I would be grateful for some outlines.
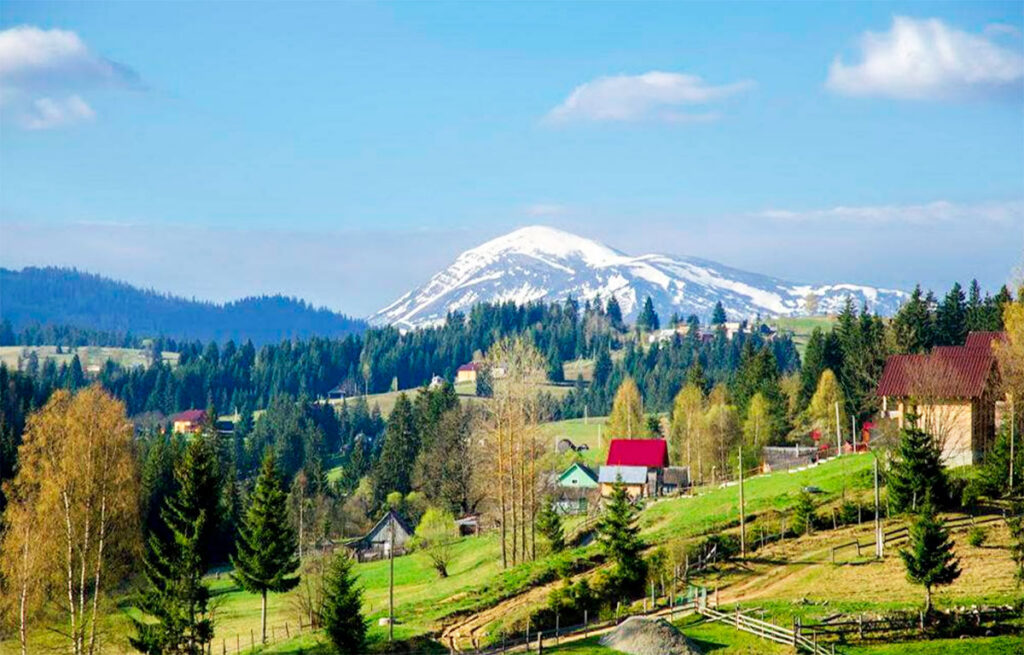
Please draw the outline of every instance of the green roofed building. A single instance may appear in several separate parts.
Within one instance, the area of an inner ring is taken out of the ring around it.
[[[598,479],[596,474],[588,467],[580,463],[575,463],[558,477],[558,486],[565,488],[588,489],[594,489],[598,487]]]

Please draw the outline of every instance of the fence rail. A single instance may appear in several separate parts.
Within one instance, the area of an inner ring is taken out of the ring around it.
[[[979,518],[972,516],[962,517],[949,520],[945,522],[946,529],[951,532],[973,527],[991,524],[1005,519],[1002,515],[992,515]],[[862,553],[862,549],[875,547],[875,539],[864,541],[855,539],[831,547],[830,558],[832,563],[836,564],[836,555],[851,548],[855,548],[859,558]],[[901,526],[882,532],[882,543],[883,549],[887,546],[901,544],[909,539],[909,526]]]
[[[829,649],[817,642],[818,631],[812,631],[810,637],[805,635],[799,623],[795,624],[793,630],[769,622],[758,619],[737,609],[726,613],[710,607],[700,607],[696,610],[709,621],[717,621],[767,640],[782,644],[791,645],[799,652],[804,651],[816,655],[834,655],[835,651],[834,644]]]

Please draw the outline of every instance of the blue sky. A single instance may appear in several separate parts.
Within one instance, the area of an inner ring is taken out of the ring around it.
[[[689,254],[800,281],[844,280],[905,287],[918,281],[937,287],[976,276],[990,289],[1007,280],[1024,253],[1024,9],[1019,3],[910,4],[443,3],[7,3],[0,21],[0,172],[0,265],[70,264],[168,291],[216,299],[280,290],[359,315],[369,313],[420,282],[466,247],[524,224],[542,223],[569,229],[632,253],[655,251]]]

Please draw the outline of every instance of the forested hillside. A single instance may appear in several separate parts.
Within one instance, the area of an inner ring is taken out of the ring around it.
[[[257,345],[289,338],[301,338],[315,335],[334,337],[360,332],[366,327],[362,321],[324,309],[318,309],[298,299],[276,296],[251,297],[224,304],[197,301],[137,288],[125,283],[72,269],[28,267],[19,271],[0,268],[0,317],[10,322],[16,330],[33,325],[71,325],[81,328],[149,337],[160,336],[207,341],[250,340]]]

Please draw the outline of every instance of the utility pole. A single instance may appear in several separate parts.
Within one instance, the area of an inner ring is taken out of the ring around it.
[[[841,449],[841,437],[840,414],[839,405],[838,400],[835,404],[836,426],[837,450],[837,456],[840,456],[842,454]]]
[[[882,532],[880,520],[879,495],[879,481],[878,460],[877,453],[873,453],[874,457],[873,473],[874,481],[874,520],[876,549],[876,558],[881,559],[883,556]]]
[[[1010,425],[1009,440],[1010,446],[1009,469],[1009,488],[1012,495],[1014,480],[1014,452],[1015,430],[1015,399],[1012,393],[1010,395]]]
[[[742,444],[739,447],[739,494],[741,543],[741,557],[745,557],[745,507],[744,498],[743,475],[743,470],[744,466],[742,457],[743,453],[742,448]]]
[[[393,642],[394,608],[394,517],[389,517],[389,567],[390,571],[389,576],[389,605],[388,638],[389,642]]]

